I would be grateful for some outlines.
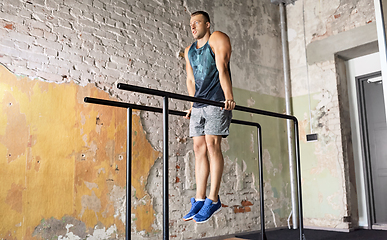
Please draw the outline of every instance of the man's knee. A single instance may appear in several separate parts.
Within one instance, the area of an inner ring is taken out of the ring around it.
[[[221,153],[221,139],[215,136],[214,137],[210,137],[206,138],[206,146],[210,155],[215,154]]]
[[[206,142],[203,137],[203,139],[194,140],[194,151],[196,155],[201,155],[206,154],[207,150],[207,147]]]

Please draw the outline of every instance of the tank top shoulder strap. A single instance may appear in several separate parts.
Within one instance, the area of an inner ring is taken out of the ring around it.
[[[213,51],[211,45],[210,47],[209,39],[206,44],[207,45],[206,48],[207,46],[212,56],[215,56],[215,53]]]

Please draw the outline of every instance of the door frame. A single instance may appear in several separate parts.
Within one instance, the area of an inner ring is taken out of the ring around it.
[[[355,77],[356,84],[357,100],[358,104],[360,132],[360,140],[362,148],[363,166],[363,173],[365,181],[366,205],[368,228],[371,229],[377,228],[378,229],[385,229],[385,226],[376,225],[375,214],[375,208],[373,190],[371,165],[370,152],[367,124],[364,93],[363,82],[368,80],[368,79],[381,76],[381,70],[376,72],[367,74]]]

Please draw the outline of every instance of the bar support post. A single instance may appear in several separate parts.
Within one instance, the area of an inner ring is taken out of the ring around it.
[[[306,240],[304,233],[303,218],[302,196],[301,183],[301,178],[300,157],[300,152],[299,139],[299,135],[298,120],[295,118],[293,119],[294,123],[295,144],[296,165],[297,180],[298,198],[299,225],[299,229],[300,233],[299,238],[301,240]]]
[[[168,181],[169,169],[168,163],[169,155],[169,146],[168,142],[169,138],[169,122],[168,118],[169,114],[168,105],[168,100],[169,100],[167,96],[164,96],[163,100],[163,238],[164,240],[168,240],[169,238],[169,191],[168,189],[169,185]]]
[[[131,182],[132,150],[132,108],[127,108],[127,140],[126,153],[127,157],[126,170],[126,225],[125,223],[126,229],[126,240],[130,240],[131,238],[131,186]]]
[[[263,178],[263,172],[262,153],[262,142],[261,129],[261,125],[257,126],[258,149],[258,154],[259,174],[259,181],[260,201],[260,211],[261,231],[261,239],[263,240],[267,240],[266,235],[265,228],[265,224],[264,205],[264,197]]]

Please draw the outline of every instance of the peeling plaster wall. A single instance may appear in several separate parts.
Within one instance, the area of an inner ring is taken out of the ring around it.
[[[5,176],[0,191],[0,212],[7,217],[0,220],[0,237],[8,239],[82,239],[90,237],[98,239],[123,239],[125,231],[125,182],[126,110],[83,104],[83,97],[89,96],[161,107],[161,98],[119,91],[116,87],[117,81],[185,94],[185,62],[182,56],[184,48],[192,43],[189,27],[189,13],[201,9],[208,10],[213,20],[213,30],[220,30],[230,34],[233,50],[231,66],[236,101],[241,105],[256,107],[272,111],[284,112],[282,72],[278,7],[267,1],[160,1],[156,0],[128,1],[113,0],[107,1],[91,0],[83,1],[35,0],[23,1],[5,0],[0,3],[0,112],[0,153],[1,175]],[[245,127],[233,127],[230,137],[223,141],[225,168],[221,191],[224,208],[205,228],[180,220],[189,207],[189,199],[195,193],[193,141],[188,138],[188,121],[170,115],[170,237],[177,239],[186,239],[212,236],[259,229],[259,206],[256,137],[256,132]],[[134,112],[134,123],[131,229],[133,239],[160,239],[162,231],[162,126],[160,115],[144,112]],[[283,226],[290,211],[289,176],[285,141],[279,137],[285,130],[284,123],[235,112],[236,118],[261,122],[264,129],[264,143],[266,222],[268,227]],[[188,107],[187,103],[170,100],[170,108],[182,110]]]
[[[318,1],[306,0],[299,0],[293,5],[288,5],[287,10],[289,47],[290,53],[293,105],[294,112],[300,121],[302,173],[305,225],[316,227],[345,228],[357,227],[357,207],[352,153],[351,134],[348,130],[349,118],[349,113],[348,97],[344,64],[341,59],[333,57],[329,60],[312,64],[308,63],[305,50],[310,43],[330,37],[349,30],[369,24],[375,21],[374,7],[372,1],[364,0],[345,1],[341,0]],[[318,142],[306,143],[305,135],[312,132],[318,134]]]
[[[0,210],[2,214],[0,232],[2,238],[17,239],[38,237],[46,239],[66,234],[66,228],[81,237],[94,234],[107,226],[114,228],[116,234],[124,232],[124,220],[113,215],[124,205],[120,201],[125,191],[125,145],[126,111],[121,109],[109,109],[96,106],[88,106],[82,103],[85,95],[103,98],[109,98],[108,94],[90,85],[81,88],[75,83],[54,84],[16,76],[0,65],[1,132],[0,137],[1,173],[3,177],[0,195]],[[157,151],[138,152],[141,157],[157,158]],[[141,125],[137,124],[134,128],[139,129]]]

